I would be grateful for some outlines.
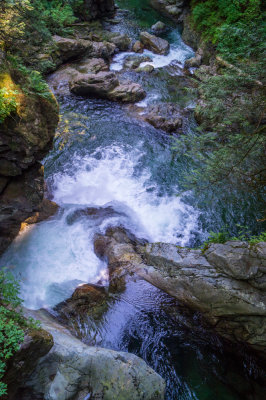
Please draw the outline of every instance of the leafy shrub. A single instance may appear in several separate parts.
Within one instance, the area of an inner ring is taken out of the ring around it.
[[[6,394],[6,385],[1,380],[3,377],[6,367],[6,363],[19,348],[20,343],[23,341],[24,335],[23,329],[27,324],[22,314],[21,307],[22,302],[19,296],[19,283],[14,278],[12,274],[2,269],[0,272],[0,396]]]
[[[73,13],[73,10],[70,3],[66,1],[58,0],[54,0],[50,1],[42,1],[43,12],[42,15],[44,19],[46,26],[52,34],[63,34],[70,33],[71,29],[67,26],[73,23],[76,19]]]
[[[8,62],[17,78],[16,80],[20,83],[23,90],[28,95],[32,94],[36,94],[49,100],[51,100],[52,96],[48,85],[45,81],[40,72],[31,69],[22,64],[22,60],[17,56],[13,56],[9,55],[7,58]]]
[[[13,90],[10,90],[6,88],[2,88],[1,90],[0,88],[0,123],[2,123],[5,119],[7,117],[13,112],[16,111],[17,104],[16,99],[17,92]]]
[[[232,236],[229,232],[225,230],[220,232],[214,232],[212,231],[210,232],[208,240],[204,242],[203,247],[203,251],[204,251],[213,243],[218,243],[223,244],[228,241],[245,241],[253,245],[261,242],[265,242],[266,240],[266,231],[263,232],[258,235],[251,235],[251,234],[247,227],[242,227],[244,226],[237,225],[238,232],[238,236]]]

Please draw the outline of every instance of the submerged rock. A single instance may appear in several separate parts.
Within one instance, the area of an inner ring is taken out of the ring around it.
[[[149,64],[146,65],[142,67],[137,68],[136,71],[137,72],[152,73],[154,70],[155,69],[153,65]]]
[[[104,286],[92,284],[83,284],[76,289],[70,298],[56,306],[55,310],[57,314],[57,318],[71,329],[81,325],[80,324],[84,320],[88,325],[88,317],[92,317],[97,320],[102,316],[102,314],[108,310],[108,305],[107,301],[109,296],[107,290]],[[74,329],[75,333],[77,332],[77,329]]]
[[[219,334],[232,341],[248,344],[261,357],[266,357],[266,243],[260,243],[254,246],[244,242],[228,242],[224,244],[212,244],[204,254],[199,250],[183,248],[170,244],[159,243],[155,244],[137,245],[137,239],[131,240],[125,232],[121,235],[121,228],[113,228],[113,232],[109,229],[106,235],[96,237],[95,244],[96,254],[102,257],[107,257],[111,271],[115,269],[123,269],[125,274],[135,273],[147,281],[175,298],[191,309],[200,311]]]
[[[127,57],[126,58],[124,62],[123,67],[123,68],[128,69],[135,69],[139,67],[142,62],[152,61],[152,58],[148,56],[131,55]]]
[[[53,400],[78,400],[86,398],[105,400],[113,399],[130,400],[164,400],[165,381],[156,373],[140,358],[132,354],[95,347],[87,346],[70,334],[68,330],[59,325],[47,312],[43,311],[34,312],[29,310],[26,314],[40,320],[43,328],[52,335],[54,344],[49,353],[40,358],[29,378],[20,385],[19,400],[43,398]]]
[[[169,43],[165,40],[149,33],[147,32],[141,32],[140,35],[140,40],[144,47],[153,52],[159,54],[163,55],[167,55],[169,52],[170,47]]]

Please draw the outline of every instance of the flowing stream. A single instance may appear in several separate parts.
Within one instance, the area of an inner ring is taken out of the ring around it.
[[[93,238],[96,232],[104,232],[108,226],[122,225],[129,229],[137,236],[152,241],[163,241],[185,246],[192,246],[202,242],[215,224],[219,226],[228,221],[246,222],[248,215],[230,205],[223,206],[218,198],[214,198],[210,208],[208,196],[196,199],[191,192],[178,196],[180,171],[189,168],[186,160],[176,156],[173,146],[174,139],[159,131],[132,114],[129,107],[105,101],[66,96],[59,99],[61,110],[61,119],[53,149],[44,161],[48,193],[61,207],[56,216],[22,231],[1,259],[1,265],[8,265],[21,280],[21,288],[26,307],[37,309],[42,307],[51,308],[69,297],[80,283],[106,282],[106,264],[97,258],[93,250]],[[254,390],[253,384],[247,377],[245,368],[223,354],[222,346],[213,336],[202,338],[202,332],[195,333],[188,327],[187,318],[183,314],[172,316],[173,300],[142,280],[129,284],[124,294],[115,296],[103,318],[97,326],[90,321],[78,327],[78,335],[87,343],[132,352],[140,356],[167,380],[167,400],[204,399],[234,400],[242,398],[244,392],[252,394]],[[152,56],[152,63],[156,69],[149,77],[133,72],[120,72],[126,77],[141,83],[149,95],[138,107],[160,101],[175,101],[187,107],[193,107],[193,98],[182,89],[172,92],[171,87],[179,80],[181,67],[186,59],[193,55],[193,51],[182,42],[178,29],[170,25],[166,36],[172,46],[168,56]],[[110,27],[136,38],[141,30],[148,29],[160,17],[142,1],[121,1],[118,3],[130,11],[120,11],[117,17],[121,22]],[[74,218],[74,211],[88,207],[106,208],[103,214]],[[120,53],[114,59],[110,69],[121,71],[126,54]],[[185,129],[193,129],[194,121],[189,117]],[[235,388],[234,379],[239,380],[241,388],[240,393]],[[197,326],[197,316],[194,314],[194,325]]]

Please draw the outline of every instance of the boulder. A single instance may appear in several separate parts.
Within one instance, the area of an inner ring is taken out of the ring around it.
[[[100,58],[84,58],[78,63],[74,63],[61,66],[60,68],[49,76],[47,80],[49,85],[55,94],[60,95],[70,95],[69,88],[69,82],[75,78],[80,72],[86,74],[92,73],[94,74],[103,71],[108,71],[109,68],[104,59]]]
[[[142,67],[137,68],[136,71],[137,72],[152,73],[154,70],[155,69],[153,65],[149,64],[146,65]]]
[[[53,400],[78,400],[88,398],[103,400],[115,399],[128,400],[143,400],[164,400],[165,381],[156,373],[140,358],[132,354],[95,347],[87,346],[70,334],[68,330],[56,322],[45,310],[37,312],[28,311],[26,315],[38,319],[41,323],[43,328],[52,335],[54,344],[49,353],[40,359],[29,379],[21,385],[20,400],[43,398]]]
[[[116,87],[109,93],[108,97],[110,100],[117,101],[125,103],[132,103],[140,101],[144,99],[146,95],[146,93],[143,88],[139,84],[130,82],[129,83],[125,83],[121,84]]]
[[[47,80],[48,83],[53,92],[57,95],[68,95],[70,94],[69,89],[69,81],[75,77],[78,73],[77,69],[72,65],[63,65],[56,71],[49,76]]]
[[[153,52],[157,54],[167,55],[169,52],[170,47],[169,43],[165,40],[149,33],[147,32],[141,32],[140,35],[140,40],[144,47]]]
[[[108,98],[109,94],[113,89],[119,85],[118,77],[112,72],[100,72],[97,74],[80,74],[76,75],[72,81],[70,81],[70,89],[73,93],[77,95],[88,96],[103,98]]]
[[[161,104],[157,104],[149,106],[143,115],[144,120],[153,125],[156,129],[160,129],[168,133],[174,133],[181,132],[183,124],[184,112],[181,112],[179,105],[168,103],[163,103]]]
[[[102,42],[98,42],[94,41],[93,43],[92,41],[92,47],[89,52],[89,56],[92,58],[102,58],[106,60],[110,60],[111,58],[115,53],[116,49],[116,45],[113,43],[108,42],[106,41]]]
[[[122,83],[119,82],[117,76],[112,72],[101,72],[97,74],[80,74],[74,77],[74,78],[70,83],[70,90],[77,95],[97,97],[114,101],[127,102],[136,102],[142,100],[146,95],[146,94],[142,87],[138,84],[130,82]]]
[[[133,46],[132,49],[134,52],[139,53],[143,53],[144,46],[140,41],[136,41]]]
[[[194,57],[191,58],[186,60],[184,65],[186,69],[187,68],[194,68],[198,67],[202,64],[202,60],[203,52],[201,48],[199,48],[196,53]]]
[[[143,56],[135,55],[131,55],[127,57],[126,56],[123,66],[123,68],[128,69],[135,69],[139,67],[142,62],[152,61],[151,57],[142,55]]]
[[[104,286],[92,284],[83,284],[76,289],[70,298],[56,306],[55,310],[57,314],[57,319],[72,330],[74,327],[74,335],[79,331],[80,324],[84,321],[88,326],[89,322],[89,318],[87,317],[92,317],[96,320],[100,319],[104,312],[108,311],[108,304],[107,302],[109,297],[107,289]]]
[[[117,33],[115,35],[110,37],[108,40],[114,44],[120,51],[125,51],[129,49],[131,45],[131,40],[127,34],[123,34]]]
[[[87,51],[92,49],[92,42],[85,40],[81,40],[69,38],[66,38],[56,35],[52,37],[55,44],[56,44],[57,50],[54,56],[57,60],[56,64],[59,65],[71,59],[79,57],[83,55]]]
[[[151,29],[154,34],[157,35],[162,33],[166,30],[166,26],[163,22],[159,21],[157,22],[153,25],[152,25]]]
[[[56,214],[59,208],[58,204],[48,199],[43,199],[43,200],[39,206],[38,205],[38,210],[32,215],[28,218],[23,221],[21,225],[21,231],[29,225],[41,222],[42,221],[46,220]]]
[[[8,362],[6,371],[3,380],[8,385],[8,399],[10,400],[17,399],[17,393],[20,387],[23,386],[35,369],[40,359],[50,351],[54,344],[52,335],[44,329],[31,329],[25,332],[25,336],[24,339],[18,351]]]
[[[245,344],[255,351],[259,357],[266,358],[266,292],[265,288],[266,274],[266,243],[260,243],[256,245],[250,245],[244,242],[228,242],[224,244],[211,244],[204,254],[201,250],[196,250],[184,248],[170,244],[161,243],[141,245],[136,238],[132,239],[125,230],[121,235],[121,228],[114,228],[108,230],[105,236],[96,236],[95,241],[95,251],[98,256],[107,258],[110,271],[123,269],[125,274],[136,274],[173,297],[192,310],[200,311],[219,334],[234,342]]]
[[[103,58],[85,58],[80,61],[76,67],[77,70],[82,73],[97,73],[103,71],[108,71],[109,69],[109,67],[106,62]]]

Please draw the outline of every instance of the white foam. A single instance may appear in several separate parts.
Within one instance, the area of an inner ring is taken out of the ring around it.
[[[191,231],[196,228],[197,220],[197,212],[191,207],[185,205],[179,197],[173,196],[159,197],[156,185],[146,190],[149,183],[150,173],[146,169],[139,176],[135,176],[135,168],[143,154],[137,150],[129,152],[119,146],[113,146],[102,150],[102,156],[100,160],[95,159],[94,155],[81,159],[77,158],[73,162],[77,169],[75,174],[58,174],[54,179],[56,188],[55,193],[55,201],[61,204],[82,204],[100,206],[113,204],[115,208],[123,206],[130,217],[132,226],[135,231],[153,241],[165,241],[185,245],[190,239]]]
[[[96,231],[104,233],[108,225],[123,225],[132,230],[137,236],[146,238],[151,241],[162,241],[186,245],[191,237],[191,231],[197,230],[197,212],[191,207],[183,203],[179,197],[173,196],[159,196],[157,185],[150,180],[150,172],[146,169],[137,174],[136,169],[144,153],[137,149],[132,150],[116,145],[101,149],[99,147],[95,153],[84,157],[74,156],[71,165],[67,167],[64,173],[57,173],[53,176],[55,201],[62,206],[63,211],[52,219],[36,225],[21,233],[16,239],[1,259],[1,265],[14,266],[15,275],[21,277],[22,281],[21,288],[26,307],[34,309],[53,306],[70,296],[79,283],[94,282],[103,278],[106,265],[97,258],[93,250],[93,237]],[[97,207],[112,206],[116,213],[98,221],[84,217],[71,222],[68,217],[75,210],[89,206]]]
[[[142,67],[146,65],[151,65],[155,68],[161,68],[169,65],[174,62],[180,65],[182,68],[186,59],[192,57],[194,53],[192,49],[180,40],[180,35],[177,31],[173,31],[172,33],[175,43],[171,44],[169,53],[166,55],[159,55],[145,49],[142,55],[141,53],[139,56],[149,56],[152,61],[143,62],[139,65]],[[116,71],[120,71],[123,69],[123,65],[126,58],[133,55],[138,56],[139,55],[133,52],[123,52],[118,54],[114,57],[109,69]]]
[[[1,260],[1,265],[15,266],[14,274],[21,279],[21,294],[25,302],[25,306],[29,308],[36,309],[43,307],[52,306],[71,296],[75,288],[80,283],[93,281],[105,266],[95,255],[92,246],[92,239],[93,231],[89,231],[83,222],[71,225],[66,224],[66,212],[65,214],[53,220],[44,222],[21,232]]]

